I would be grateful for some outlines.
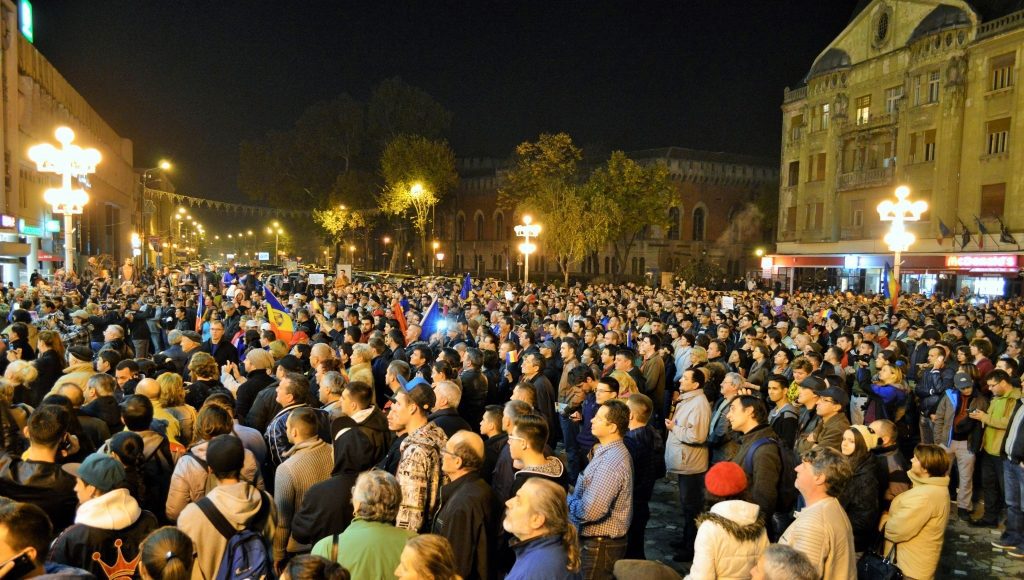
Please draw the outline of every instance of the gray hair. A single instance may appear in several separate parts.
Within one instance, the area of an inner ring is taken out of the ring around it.
[[[361,473],[358,477],[352,490],[353,503],[359,503],[358,508],[353,515],[368,521],[394,523],[402,500],[402,491],[397,480],[393,475],[386,471],[375,469]]]
[[[739,373],[735,372],[728,372],[723,379],[723,382],[727,381],[731,384],[738,386],[743,385],[744,381],[743,377]]]
[[[825,475],[825,491],[829,496],[839,498],[853,474],[853,469],[849,461],[838,450],[820,445],[815,445],[810,449],[802,454],[800,461],[810,463],[813,474],[817,476]]]
[[[333,395],[341,396],[347,384],[346,378],[337,371],[330,371],[325,373],[321,381],[320,385],[324,387]]]
[[[770,544],[763,553],[764,575],[765,580],[815,580],[820,577],[815,567],[804,554],[785,544]]]
[[[449,408],[454,408],[458,407],[461,401],[462,389],[452,381],[440,381],[433,385],[435,393],[446,399],[448,403]]]
[[[396,378],[401,378],[407,381],[412,378],[412,371],[411,366],[407,362],[400,360],[392,360],[387,367],[387,372],[391,374]]]
[[[353,356],[358,356],[362,362],[371,362],[374,356],[374,351],[368,344],[362,343],[357,343],[352,346]]]
[[[107,330],[111,330],[116,332],[119,337],[123,338],[125,335],[124,328],[116,324],[112,324],[107,327]]]
[[[182,331],[175,329],[168,332],[168,342],[173,345],[180,343],[182,336]]]
[[[468,348],[466,351],[466,357],[470,364],[474,369],[478,369],[482,367],[483,363],[483,356],[482,351],[476,348]]]

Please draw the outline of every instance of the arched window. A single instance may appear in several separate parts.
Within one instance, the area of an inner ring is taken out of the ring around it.
[[[484,218],[482,212],[477,212],[474,218],[475,224],[475,240],[484,240]]]
[[[504,217],[502,212],[497,212],[494,217],[495,222],[495,236],[494,236],[496,240],[502,240],[506,239],[506,235],[504,223]]]
[[[693,241],[704,241],[705,235],[705,227],[706,213],[703,207],[694,208],[693,215],[693,229],[692,231]]]
[[[678,207],[671,207],[668,214],[669,224],[667,238],[670,240],[680,240],[680,211]]]
[[[464,241],[465,225],[465,215],[460,212],[456,218],[454,236],[455,240],[460,241]]]

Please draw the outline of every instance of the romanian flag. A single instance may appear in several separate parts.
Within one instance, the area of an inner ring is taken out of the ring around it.
[[[399,326],[403,334],[404,335],[407,330],[407,321],[405,317],[402,305],[398,300],[394,300],[392,305],[393,315]]]
[[[895,277],[889,264],[886,262],[884,267],[882,285],[883,296],[888,300],[890,300],[894,311],[898,309],[898,302],[900,289],[899,282]]]
[[[199,290],[198,303],[196,315],[195,331],[201,333],[202,331],[203,318],[205,311],[205,298],[203,289],[200,285]]]
[[[274,295],[265,286],[264,291],[264,300],[266,304],[268,320],[277,338],[287,343],[290,342],[294,328],[294,324],[292,318]]]

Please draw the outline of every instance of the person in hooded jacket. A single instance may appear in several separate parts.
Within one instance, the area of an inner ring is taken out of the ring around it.
[[[176,520],[185,506],[202,498],[216,485],[216,481],[208,474],[206,457],[209,441],[218,435],[232,434],[234,425],[230,414],[220,406],[208,405],[201,410],[197,418],[196,431],[197,442],[178,460],[171,476],[166,508],[166,514],[169,520]],[[252,452],[246,449],[243,468],[240,475],[242,479],[253,484],[261,490],[264,486],[259,464]]]
[[[727,578],[749,577],[749,573],[769,544],[764,519],[759,514],[759,505],[740,499],[747,491],[747,477],[742,467],[733,462],[720,462],[707,471],[705,478],[706,499],[712,507],[697,518],[698,529],[694,546],[694,559],[686,579]]]
[[[854,425],[844,432],[840,452],[847,457],[853,470],[853,476],[839,497],[840,503],[846,512],[853,530],[855,552],[860,553],[872,549],[877,545],[878,523],[881,513],[880,505],[881,487],[879,480],[879,467],[872,452],[877,447],[878,439],[868,426]]]
[[[380,462],[388,452],[395,435],[389,430],[387,417],[374,405],[375,392],[370,385],[360,382],[349,382],[343,390],[339,405],[342,415],[331,422],[330,431],[331,441],[334,447],[335,467],[331,474],[336,475],[355,466],[343,464],[348,461],[358,460],[359,464],[357,473],[365,470]],[[369,446],[365,454],[351,456],[343,451],[348,444],[342,440],[351,432],[358,431],[365,437]]]
[[[201,503],[216,511],[238,531],[246,527],[257,531],[263,540],[268,554],[271,549],[271,544],[276,528],[276,509],[271,497],[248,482],[242,480],[240,474],[244,466],[245,454],[241,441],[233,435],[220,435],[211,440],[207,448],[206,461],[210,472],[219,482],[200,502],[188,504],[178,518],[178,528],[192,539],[198,553],[192,573],[193,580],[203,580],[217,577],[228,541],[218,530],[203,511]]]
[[[117,459],[108,454],[92,453],[80,464],[68,464],[63,468],[77,477],[75,490],[80,503],[75,516],[75,523],[62,532],[52,544],[48,561],[85,569],[99,578],[108,577],[108,569],[123,561],[134,565],[132,570],[120,570],[126,575],[137,568],[140,543],[157,525],[157,519],[153,514],[142,509],[134,497],[122,486],[127,472]]]

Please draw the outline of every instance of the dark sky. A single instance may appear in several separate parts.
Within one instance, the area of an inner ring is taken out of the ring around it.
[[[396,75],[429,93],[455,114],[450,139],[457,156],[507,156],[518,142],[535,139],[540,132],[568,131],[578,144],[606,149],[635,149],[670,145],[778,157],[783,87],[798,83],[819,53],[846,25],[857,0],[679,0],[672,2],[555,0],[356,2],[343,0],[290,2],[104,1],[34,0],[36,46],[119,134],[135,141],[135,166],[153,166],[162,155],[172,158],[180,193],[243,202],[236,186],[239,141],[290,126],[307,105],[346,92],[363,101],[380,80]]]

